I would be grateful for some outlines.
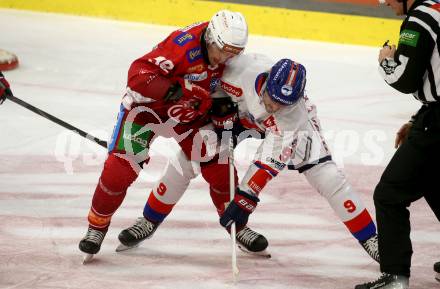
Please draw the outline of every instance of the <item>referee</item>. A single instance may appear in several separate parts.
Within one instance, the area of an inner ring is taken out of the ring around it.
[[[381,0],[398,15],[407,15],[401,26],[398,46],[385,44],[379,54],[380,71],[386,83],[402,93],[410,93],[421,102],[422,106],[409,122],[403,125],[397,133],[395,144],[397,150],[386,168],[374,193],[374,199],[378,229],[381,277],[375,281],[356,286],[355,289],[390,289],[394,288],[409,289],[409,282],[412,251],[410,236],[410,216],[408,208],[412,202],[424,197],[440,222],[440,61],[439,57],[440,51],[439,27],[440,13],[440,0]]]

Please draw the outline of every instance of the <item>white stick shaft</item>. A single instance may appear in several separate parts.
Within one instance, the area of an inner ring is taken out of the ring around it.
[[[229,149],[229,173],[230,195],[230,199],[231,203],[234,199],[235,193],[235,191],[234,158],[233,151],[233,144],[232,137],[230,138]],[[236,226],[234,222],[231,226],[231,231],[230,233],[231,237],[232,251],[232,256],[231,262],[232,260],[232,265],[233,281],[235,282],[237,281],[239,272],[237,264],[236,245]]]

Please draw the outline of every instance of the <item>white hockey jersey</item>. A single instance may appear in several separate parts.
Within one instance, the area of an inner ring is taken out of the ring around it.
[[[258,91],[257,77],[260,73],[268,72],[276,62],[263,55],[257,54],[244,54],[231,60],[226,67],[220,85],[223,91],[233,99],[238,105],[240,119],[243,125],[248,128],[254,128],[265,133],[265,138],[259,148],[253,163],[250,167],[240,185],[240,189],[250,193],[258,195],[267,182],[278,174],[287,164],[292,165],[297,169],[305,168],[326,158],[330,158],[328,149],[320,133],[320,125],[316,115],[316,107],[310,103],[306,95],[300,99],[293,105],[283,107],[274,113],[267,113]]]

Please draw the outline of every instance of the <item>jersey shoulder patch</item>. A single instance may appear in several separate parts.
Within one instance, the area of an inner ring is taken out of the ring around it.
[[[399,40],[399,44],[402,44],[414,47],[417,47],[418,42],[420,34],[418,31],[416,31],[408,29],[404,29],[400,34]]]

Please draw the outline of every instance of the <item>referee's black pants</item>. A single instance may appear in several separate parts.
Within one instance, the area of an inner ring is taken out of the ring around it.
[[[411,257],[413,252],[410,237],[410,214],[408,208],[412,202],[424,197],[440,222],[440,105],[422,106],[416,116],[414,123],[406,141],[399,147],[384,172],[374,192],[374,200],[379,241],[380,265],[381,271],[391,274],[410,276]]]

